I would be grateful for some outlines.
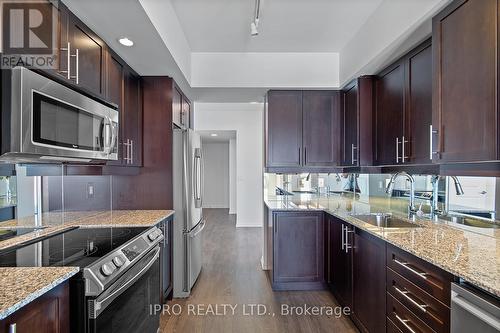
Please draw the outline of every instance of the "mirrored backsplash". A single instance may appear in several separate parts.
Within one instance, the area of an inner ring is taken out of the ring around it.
[[[410,181],[404,177],[397,177],[387,193],[387,188],[391,178],[392,174],[339,174],[335,173],[325,174],[319,173],[285,174],[266,173],[264,177],[264,196],[269,198],[278,195],[312,194],[321,195],[343,195],[355,193],[356,199],[368,203],[371,197],[394,197],[409,200],[410,196]],[[425,213],[430,212],[434,194],[434,182],[436,186],[437,202],[435,204],[442,213],[449,212],[471,215],[477,217],[496,220],[500,209],[500,178],[488,177],[438,177],[430,175],[413,175],[415,190],[415,205]]]

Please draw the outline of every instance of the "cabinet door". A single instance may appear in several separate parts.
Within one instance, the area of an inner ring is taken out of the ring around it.
[[[107,85],[106,97],[109,101],[118,105],[118,110],[120,113],[120,124],[118,140],[118,160],[114,161],[108,161],[106,165],[121,165],[123,161],[123,150],[126,146],[123,145],[123,132],[122,128],[123,120],[123,94],[124,84],[123,75],[124,70],[122,62],[116,57],[109,53],[107,54],[107,75],[106,79]]]
[[[267,110],[266,114],[267,120],[266,126],[267,134],[266,150],[267,156],[267,161],[266,166],[271,167],[299,167],[302,163],[302,99],[302,91],[269,91],[267,99]]]
[[[191,128],[192,126],[190,117],[191,115],[191,104],[188,99],[184,96],[183,96],[182,100],[182,104],[181,121],[182,125],[187,128]]]
[[[405,137],[408,141],[405,145],[409,163],[430,163],[430,126],[432,123],[432,55],[430,42],[427,42],[409,55],[406,61],[407,71],[407,87],[406,110],[405,114],[406,122]]]
[[[498,0],[461,0],[455,1],[433,19],[433,60],[434,66],[433,125],[438,131],[438,154],[434,155],[437,162],[456,162],[497,160],[497,143],[498,119],[497,115],[498,55]]]
[[[346,226],[339,220],[333,217],[329,217],[330,231],[330,239],[331,243],[330,250],[330,270],[331,288],[338,302],[343,306],[352,308],[352,251],[346,251],[344,246],[345,240],[345,234],[343,230]],[[351,236],[348,235],[350,243]]]
[[[175,86],[173,90],[172,103],[172,122],[178,126],[183,128],[182,117],[182,105],[183,95],[181,91],[176,87]]]
[[[323,269],[323,222],[322,213],[280,212],[274,214],[274,218],[273,279],[273,283],[287,283],[320,282],[324,280]]]
[[[380,165],[392,165],[400,162],[402,154],[402,145],[395,140],[402,141],[403,133],[404,91],[404,66],[402,62],[399,62],[377,77],[376,84],[376,131],[375,135],[376,139],[376,163]]]
[[[342,135],[342,165],[347,166],[358,165],[358,152],[359,148],[358,139],[358,87],[357,83],[354,83],[343,92],[342,126],[343,124]]]
[[[303,166],[334,166],[338,164],[339,134],[339,121],[340,93],[337,91],[303,91]]]
[[[91,92],[98,95],[104,96],[104,43],[74,15],[70,15],[68,31],[69,40],[71,44],[71,76],[74,77],[74,81],[77,85],[87,89]]]
[[[0,332],[4,333],[11,332],[38,332],[42,333],[63,332],[70,332],[69,309],[69,283],[65,282],[15,312],[0,322]],[[10,327],[15,327],[13,331]]]
[[[386,315],[385,311],[386,287],[385,242],[363,231],[356,229],[354,235],[353,264],[353,309],[355,317],[364,327],[369,332],[385,332]]]
[[[125,71],[124,76],[124,105],[122,119],[123,136],[122,136],[128,150],[127,155],[126,164],[132,166],[142,166],[142,105],[140,95],[140,78],[129,71]]]

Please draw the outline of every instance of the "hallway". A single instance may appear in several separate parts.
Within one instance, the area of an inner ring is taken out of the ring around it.
[[[234,215],[229,215],[227,209],[203,209],[207,222],[203,242],[203,268],[190,298],[185,300],[177,299],[167,304],[171,312],[162,316],[160,326],[162,332],[285,332],[358,332],[350,320],[343,317],[338,318],[334,315],[281,315],[282,306],[336,306],[336,302],[329,291],[300,292],[273,292],[265,271],[261,269],[260,261],[261,253],[262,232],[260,228],[235,228]],[[261,304],[259,309],[266,314],[257,315],[257,305],[253,309],[254,314],[250,316],[252,304]]]

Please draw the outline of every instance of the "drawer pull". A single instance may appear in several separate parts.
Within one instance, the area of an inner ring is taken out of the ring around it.
[[[420,309],[420,310],[426,314],[428,305],[424,304],[420,304],[410,297],[409,295],[411,295],[409,291],[400,289],[395,286],[394,285],[394,289],[405,298]]]
[[[418,333],[413,329],[412,329],[408,322],[412,322],[411,321],[407,319],[403,319],[400,317],[395,313],[394,314],[395,316],[398,321],[402,324],[412,333]]]
[[[413,268],[409,266],[409,263],[398,261],[400,260],[394,259],[393,260],[394,262],[411,272],[426,280],[427,280],[427,273],[421,272],[419,272]]]

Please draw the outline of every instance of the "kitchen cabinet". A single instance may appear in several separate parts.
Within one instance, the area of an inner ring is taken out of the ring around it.
[[[302,114],[303,120],[303,165],[307,167],[326,166],[334,166],[338,164],[338,157],[339,141],[338,137],[339,127],[339,112],[340,100],[339,93],[328,91],[303,91],[303,98]]]
[[[324,264],[323,257],[324,253],[323,212],[273,212],[273,256],[271,273],[272,279],[272,285],[274,290],[311,290],[324,288]]]
[[[421,44],[377,75],[375,86],[375,162],[378,165],[415,164],[431,163],[430,156],[430,139],[429,130],[432,120],[432,59],[431,44],[429,40]]]
[[[366,166],[372,165],[373,161],[372,137],[373,95],[373,78],[369,76],[363,76],[353,81],[342,90],[341,133],[341,166]]]
[[[0,321],[0,333],[15,332],[38,332],[42,333],[63,332],[70,332],[70,317],[69,282],[65,282],[41,296],[4,319]]]
[[[182,128],[193,128],[190,122],[191,114],[191,103],[187,98],[182,92],[179,87],[175,86],[173,90],[172,120],[174,124]]]
[[[352,244],[352,234],[350,225],[337,218],[328,215],[329,235],[330,242],[328,251],[330,256],[329,258],[330,282],[329,280],[330,287],[337,301],[344,307],[348,307],[352,309],[353,300],[352,287],[352,251],[350,248],[346,248],[346,244]]]
[[[108,162],[107,165],[121,166],[142,166],[142,102],[140,82],[140,77],[133,72],[121,59],[112,52],[108,50],[107,55],[106,100],[117,105],[120,115],[120,123],[118,137],[118,160]]]
[[[361,329],[361,331],[372,332],[385,332],[386,328],[385,310],[386,306],[385,302],[386,286],[386,269],[385,264],[386,260],[385,241],[372,235],[365,231],[355,228],[352,238],[353,238],[352,249],[349,249],[350,245],[347,242],[348,250],[353,252],[353,318]]]
[[[434,161],[440,163],[482,161],[498,160],[500,156],[498,150],[500,137],[498,135],[499,124],[498,107],[498,32],[499,0],[455,0],[433,19],[433,62],[434,66],[433,89],[433,115]]]
[[[294,170],[313,170],[319,167],[331,167],[338,164],[339,134],[340,95],[338,91],[278,91],[272,90],[267,93],[266,102],[266,166],[272,168],[297,168]]]
[[[167,300],[171,299],[172,285],[172,255],[173,251],[172,242],[172,238],[173,218],[171,217],[159,223],[158,227],[162,231],[164,238],[160,245],[161,250],[160,257],[161,274],[160,285],[161,299],[164,304]]]
[[[67,83],[95,96],[104,97],[105,93],[105,53],[107,47],[103,41],[94,33],[66,7],[63,3],[58,2],[58,33],[57,44],[58,52],[57,77],[63,80]],[[47,73],[53,74],[51,70]]]

